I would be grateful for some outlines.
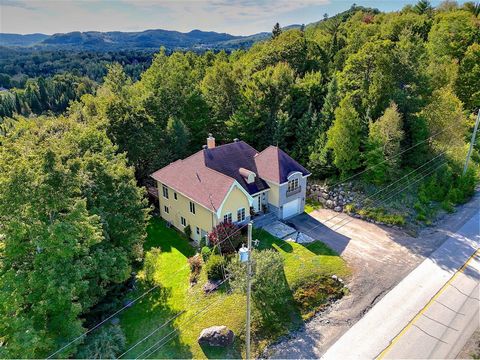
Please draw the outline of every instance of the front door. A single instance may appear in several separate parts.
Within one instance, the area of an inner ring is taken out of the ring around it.
[[[261,195],[257,195],[259,196],[254,197],[253,205],[255,213],[257,213],[261,211]]]

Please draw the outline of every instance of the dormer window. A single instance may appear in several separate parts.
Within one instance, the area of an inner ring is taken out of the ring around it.
[[[239,168],[239,172],[248,184],[255,182],[255,179],[256,175],[253,171],[243,168]]]

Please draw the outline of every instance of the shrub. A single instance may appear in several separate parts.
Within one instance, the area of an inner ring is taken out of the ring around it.
[[[381,222],[387,224],[404,226],[406,221],[404,216],[400,214],[396,214],[388,213],[382,208],[366,208],[358,211],[359,214],[373,220]]]
[[[203,236],[202,236],[199,242],[200,249],[201,248],[202,248],[206,246],[207,245],[206,242],[206,238]]]
[[[158,271],[161,264],[160,260],[161,254],[161,249],[154,247],[145,254],[144,268],[145,280],[150,283],[158,283]]]
[[[357,210],[356,209],[354,204],[347,204],[345,207],[345,212],[349,214],[353,213]]]
[[[289,314],[284,313],[289,300],[289,288],[285,276],[283,267],[284,263],[283,256],[273,249],[261,250],[252,250],[253,270],[253,275],[251,280],[252,288],[252,298],[254,313],[254,320],[262,331],[274,332],[280,329],[284,320]],[[246,289],[246,264],[239,261],[238,256],[229,263],[228,271],[231,276],[230,284],[234,290],[239,292],[244,293]]]
[[[184,233],[188,240],[189,239],[191,238],[192,231],[190,225],[187,225],[184,229]]]
[[[205,265],[205,269],[209,280],[219,280],[223,279],[224,275],[225,260],[222,256],[214,254],[209,257],[209,258]]]
[[[244,239],[241,232],[238,227],[238,226],[232,223],[220,223],[210,232],[208,236],[210,244],[219,246],[222,253],[227,254],[235,253],[242,243]]]
[[[200,255],[198,254],[197,254],[189,258],[188,259],[188,264],[189,262],[191,272],[195,274],[199,274],[202,266],[202,259]]]
[[[205,246],[203,246],[201,250],[201,255],[203,259],[204,262],[206,262],[212,253],[212,251],[209,247]]]
[[[120,324],[109,324],[101,327],[87,336],[84,343],[80,346],[75,358],[88,359],[115,359],[125,348],[126,338]]]
[[[314,315],[318,311],[322,309],[329,301],[340,299],[344,295],[345,289],[341,282],[334,278],[321,275],[315,275],[305,279],[293,289],[293,296],[294,300],[298,306],[303,318],[307,319]]]

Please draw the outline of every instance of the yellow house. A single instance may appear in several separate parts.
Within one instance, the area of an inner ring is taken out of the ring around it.
[[[272,212],[278,217],[283,219],[302,213],[305,205],[306,179],[310,173],[284,152],[276,147],[271,146],[260,153],[245,142],[236,140],[232,143],[215,147],[215,139],[210,135],[202,150],[183,160],[178,160],[150,175],[157,182],[160,216],[181,231],[190,226],[192,239],[198,242],[203,238],[220,222],[232,222],[241,224],[264,212]]]

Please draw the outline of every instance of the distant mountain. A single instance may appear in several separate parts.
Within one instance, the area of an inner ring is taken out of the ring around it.
[[[37,43],[41,42],[49,37],[49,35],[41,34],[39,33],[23,35],[18,34],[0,33],[0,45],[7,46],[30,46]]]
[[[17,34],[0,34],[0,46],[13,47],[30,47],[44,49],[59,48],[68,49],[73,48],[77,50],[100,50],[149,49],[157,49],[163,46],[168,49],[232,49],[249,47],[255,42],[267,39],[271,34],[266,32],[247,36],[236,36],[225,33],[209,32],[198,30],[193,30],[187,33],[158,29],[138,32],[98,32],[94,31],[61,33],[52,35],[38,34],[21,35]]]

